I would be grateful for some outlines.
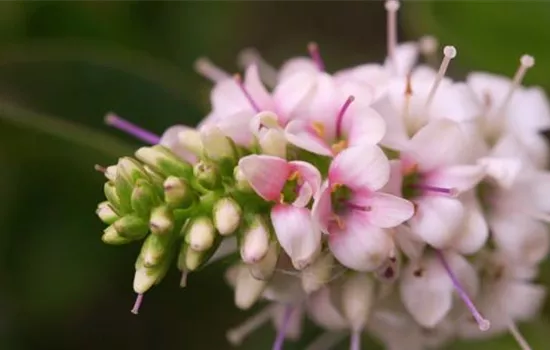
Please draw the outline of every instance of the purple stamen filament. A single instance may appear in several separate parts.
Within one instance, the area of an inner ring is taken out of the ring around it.
[[[136,125],[113,114],[108,114],[105,119],[106,124],[114,127],[125,132],[130,135],[134,136],[138,139],[150,144],[158,144],[160,140],[159,136],[156,135]]]
[[[478,310],[464,289],[456,276],[453,272],[445,258],[443,254],[440,250],[436,250],[436,254],[446,271],[448,275],[451,279],[455,289],[465,304],[478,324],[480,331],[487,331],[490,327],[490,321],[484,318]]]
[[[234,79],[243,93],[245,97],[248,101],[256,113],[259,113],[261,110],[257,104],[252,97],[245,85],[240,75],[235,75]]]
[[[354,330],[351,334],[350,346],[350,350],[360,350],[361,348],[361,332]]]
[[[136,315],[138,314],[140,308],[143,301],[143,294],[139,293],[141,294],[138,294],[136,300],[132,309],[131,312]]]
[[[351,104],[354,100],[354,96],[349,96],[341,108],[337,116],[336,127],[336,135],[337,139],[341,139],[342,128],[343,118],[347,110]]]
[[[345,204],[348,208],[355,209],[353,210],[367,211],[367,212],[372,210],[373,209],[369,206],[363,206],[359,205],[349,202],[346,201]]]
[[[315,43],[310,43],[308,46],[308,50],[311,58],[317,66],[320,72],[325,70],[325,66],[320,54],[320,52],[317,44]]]
[[[454,195],[456,191],[452,188],[446,188],[434,186],[426,185],[412,185],[414,189],[415,188],[424,191],[430,192],[434,192],[451,195]]]
[[[293,309],[290,305],[285,308],[284,312],[283,319],[281,326],[278,331],[275,341],[272,348],[274,350],[282,350],[286,334],[287,329],[293,310]]]

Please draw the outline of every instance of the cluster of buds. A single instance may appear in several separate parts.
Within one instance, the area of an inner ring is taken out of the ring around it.
[[[417,62],[420,53],[430,62],[437,61],[438,42],[432,37],[398,45],[396,35],[397,0],[385,2],[388,18],[388,57],[383,64],[370,63],[329,74],[316,44],[309,44],[310,57],[291,58],[278,72],[251,49],[239,56],[245,68],[245,78],[228,74],[205,59],[197,61],[197,71],[215,83],[211,96],[212,111],[197,128],[173,125],[160,138],[112,114],[106,122],[152,145],[102,170],[109,181],[105,185],[106,202],[99,204],[98,215],[108,226],[102,239],[107,243],[120,244],[145,239],[137,261],[134,288],[139,297],[133,310],[136,314],[144,292],[161,280],[172,262],[182,271],[182,286],[188,273],[227,255],[238,257],[225,276],[234,289],[236,306],[245,310],[265,299],[270,304],[244,324],[227,332],[229,342],[236,345],[263,323],[272,320],[278,332],[273,349],[282,349],[285,339],[298,339],[306,316],[326,331],[308,349],[329,349],[349,331],[351,350],[360,350],[362,333],[368,332],[391,349],[420,349],[436,347],[458,338],[472,339],[510,332],[524,350],[529,348],[515,324],[535,317],[545,297],[545,288],[534,283],[540,262],[547,257],[550,241],[546,225],[550,220],[550,172],[546,171],[550,149],[541,134],[550,127],[550,107],[542,89],[520,87],[524,74],[534,63],[532,56],[522,55],[518,70],[512,80],[487,73],[471,73],[463,83],[444,76],[458,50],[446,45],[439,70]]]

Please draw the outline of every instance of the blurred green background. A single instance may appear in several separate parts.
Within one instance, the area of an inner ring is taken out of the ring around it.
[[[222,266],[214,266],[190,277],[188,289],[179,289],[177,271],[172,271],[161,285],[148,293],[138,318],[129,312],[134,299],[132,290],[133,266],[139,246],[115,247],[102,244],[100,238],[104,225],[93,215],[97,203],[102,200],[103,177],[93,170],[93,164],[113,164],[118,156],[130,154],[139,143],[103,125],[103,115],[111,110],[157,133],[176,123],[194,124],[208,112],[209,83],[193,72],[193,61],[204,54],[230,72],[237,72],[236,56],[243,47],[256,46],[267,60],[278,66],[288,57],[305,54],[308,41],[317,40],[329,71],[371,60],[381,61],[385,50],[385,17],[382,1],[269,2],[111,1],[15,2],[1,1],[0,12],[0,349],[228,349],[224,331],[248,316],[232,307],[232,294],[221,278]],[[456,45],[459,54],[452,64],[452,74],[459,77],[468,70],[481,69],[512,75],[520,55],[526,52],[536,56],[537,64],[525,81],[550,88],[550,2],[409,1],[401,11],[402,39],[412,39],[431,32],[443,43]],[[534,349],[547,349],[550,342],[548,315],[522,328]],[[451,349],[517,349],[510,336],[488,342],[454,345]],[[269,349],[275,332],[268,326],[245,342],[244,349]],[[311,340],[318,331],[308,328],[303,340]],[[540,279],[550,285],[550,271],[546,268]],[[303,343],[287,345],[286,349],[304,349]],[[548,303],[544,314],[550,315]]]

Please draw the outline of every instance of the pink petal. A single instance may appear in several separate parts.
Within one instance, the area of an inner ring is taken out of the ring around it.
[[[341,107],[342,103],[338,97],[336,85],[332,77],[326,73],[319,73],[316,80],[315,91],[311,99],[307,100],[307,105],[304,109],[299,111],[299,117],[312,121],[319,122],[325,126],[325,139],[330,140],[335,139],[336,125],[336,118]]]
[[[388,257],[390,253],[394,248],[394,243],[389,233],[382,229],[371,225],[361,216],[352,211],[345,218],[344,227],[340,228],[335,225],[332,229],[329,236],[329,246],[336,259],[343,265],[351,269],[359,271],[372,271],[379,267]]]
[[[422,240],[436,248],[447,248],[452,242],[464,218],[464,208],[462,204],[459,200],[442,196],[426,196],[414,201],[417,205],[415,214],[409,221],[412,233],[416,235]]]
[[[307,57],[298,57],[289,60],[284,63],[279,72],[278,80],[281,82],[288,79],[296,74],[307,72],[305,73],[315,74],[319,72],[319,70],[315,62],[311,59]]]
[[[351,147],[346,149],[339,153],[333,160],[329,169],[329,177],[331,184],[342,184],[347,186],[354,190],[368,190],[375,191],[381,188],[388,182],[390,174],[390,167],[389,162],[385,154],[378,146],[362,145],[363,146]]]
[[[236,144],[247,147],[252,143],[253,139],[253,135],[250,129],[250,124],[255,112],[251,110],[243,110],[243,111],[230,115],[220,120],[215,123],[223,132],[227,136],[233,140]]]
[[[369,106],[373,102],[375,90],[370,84],[366,83],[354,78],[350,77],[351,78],[335,80],[337,84],[338,91],[339,97],[345,101],[349,96],[354,96],[355,100],[355,104],[363,106]]]
[[[258,195],[267,200],[278,200],[282,190],[290,174],[290,168],[284,159],[277,157],[265,155],[250,155],[240,159],[238,166],[252,187]]]
[[[302,269],[311,263],[316,257],[320,251],[321,245],[321,232],[312,219],[310,210],[306,208],[300,208],[290,205],[278,204],[271,209],[271,218],[278,241],[283,249],[291,259],[295,268]]]
[[[288,123],[287,127],[285,129],[285,135],[288,142],[300,148],[316,154],[328,156],[332,156],[332,150],[325,140],[315,134],[311,129],[310,122],[302,120],[296,120]]]
[[[328,234],[329,221],[332,214],[332,209],[331,190],[328,182],[325,182],[319,191],[319,195],[315,199],[312,209],[312,216],[314,220],[318,223],[320,227],[323,232]]]
[[[211,92],[211,102],[213,110],[224,115],[230,115],[244,111],[253,112],[253,108],[236,81],[232,79],[228,79],[220,82],[215,85]]]
[[[339,82],[343,80],[347,80],[358,81],[371,87],[368,90],[369,95],[372,95],[373,99],[377,100],[384,95],[387,89],[390,78],[387,69],[378,64],[364,64],[359,66],[339,71],[334,74],[335,79]],[[362,102],[359,98],[357,102],[362,103]]]
[[[465,135],[458,123],[452,121],[448,119],[438,119],[430,122],[416,133],[410,141],[409,147],[410,155],[418,164],[421,171],[426,172],[438,168],[459,163],[462,161],[467,144]]]
[[[464,220],[456,238],[452,244],[455,250],[463,254],[472,254],[480,250],[485,244],[489,235],[488,225],[477,200],[473,194],[471,194],[464,200],[465,206],[465,213]]]
[[[294,112],[301,106],[303,105],[306,99],[309,96],[314,93],[314,89],[316,80],[316,73],[302,72],[298,72],[285,79],[278,84],[273,93],[273,97],[276,105],[277,112],[281,118],[281,121],[286,122],[294,116]]]
[[[248,92],[258,107],[262,110],[274,110],[274,104],[273,100],[271,96],[265,87],[260,78],[258,68],[256,64],[252,64],[247,67],[245,74],[244,84]]]
[[[168,148],[177,155],[181,158],[188,162],[192,164],[196,163],[198,157],[188,149],[181,144],[178,139],[178,134],[183,131],[194,130],[187,126],[181,125],[177,125],[169,128],[164,132],[159,142],[159,144],[164,146]]]
[[[485,167],[480,165],[458,165],[456,166],[450,166],[439,169],[429,175],[425,181],[426,184],[432,186],[448,188],[453,188],[461,192],[467,191],[478,185],[481,180],[485,177],[486,173]]]
[[[384,136],[386,131],[386,124],[380,114],[370,107],[363,107],[354,103],[348,108],[342,122],[342,129],[347,136],[348,144],[351,147],[361,145],[363,144],[374,145],[380,142]]]
[[[351,202],[359,206],[362,206],[369,209],[365,211],[358,211],[357,214],[363,215],[370,224],[382,228],[391,228],[399,225],[411,218],[414,214],[414,206],[410,201],[390,194],[378,192],[375,192],[364,195],[358,194],[352,197]]]
[[[318,192],[321,186],[322,177],[319,171],[316,167],[309,163],[302,161],[290,161],[289,164],[292,170],[298,172],[305,182],[309,184],[314,192],[314,194]]]

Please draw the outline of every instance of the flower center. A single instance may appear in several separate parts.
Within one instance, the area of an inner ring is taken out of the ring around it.
[[[407,199],[412,199],[417,198],[421,196],[428,195],[443,195],[447,196],[454,197],[458,195],[458,191],[454,188],[450,187],[449,188],[445,187],[435,186],[427,184],[425,182],[422,174],[418,172],[415,169],[410,172],[405,174],[403,178],[402,189],[403,197]]]
[[[281,192],[280,201],[282,203],[293,203],[297,198],[300,190],[304,182],[299,172],[295,171],[289,175],[288,179],[283,188]]]

